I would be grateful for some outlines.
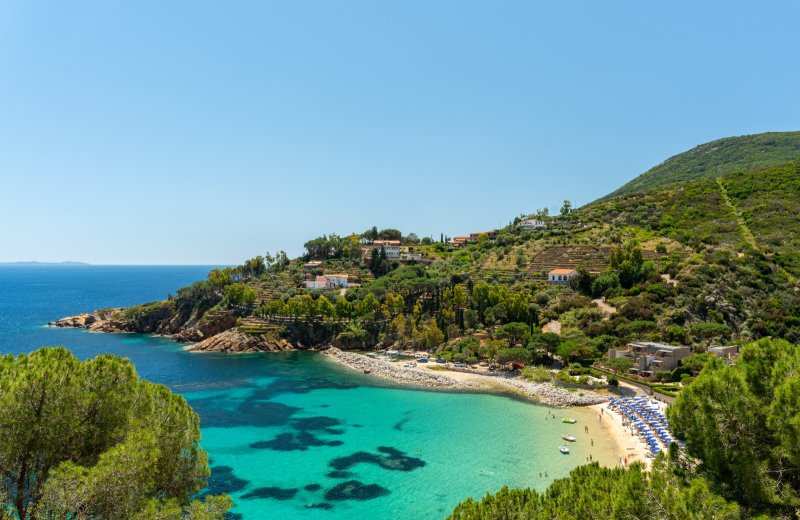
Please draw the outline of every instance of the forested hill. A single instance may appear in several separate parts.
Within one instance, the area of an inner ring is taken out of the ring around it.
[[[725,138],[706,143],[672,157],[632,180],[613,192],[603,197],[599,201],[634,193],[647,191],[655,188],[678,183],[684,183],[704,178],[721,176],[738,171],[779,164],[800,159],[800,131],[792,132],[773,132]]]

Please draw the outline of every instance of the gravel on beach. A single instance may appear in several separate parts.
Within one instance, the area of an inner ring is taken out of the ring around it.
[[[429,388],[496,393],[502,388],[533,399],[543,404],[556,407],[586,406],[606,402],[607,398],[589,391],[571,392],[558,387],[550,383],[535,383],[517,379],[476,374],[472,374],[471,380],[464,380],[449,376],[444,373],[438,373],[422,367],[408,368],[399,363],[379,359],[355,352],[343,351],[333,346],[321,352],[352,368],[374,376],[400,383]]]

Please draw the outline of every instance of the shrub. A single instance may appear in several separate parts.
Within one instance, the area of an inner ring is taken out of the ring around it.
[[[533,382],[546,382],[551,381],[553,377],[552,372],[545,368],[546,367],[539,366],[535,367],[526,367],[522,370],[521,375],[522,378]]]

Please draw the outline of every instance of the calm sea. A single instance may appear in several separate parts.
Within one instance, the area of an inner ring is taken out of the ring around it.
[[[114,335],[45,327],[47,321],[99,308],[128,305],[166,298],[167,294],[206,275],[210,266],[135,266],[47,267],[0,267],[0,353],[26,353],[44,345],[64,345],[82,359],[106,352],[132,359],[141,377],[166,385],[185,396],[201,417],[204,448],[209,452],[212,470],[209,492],[230,494],[237,503],[231,518],[258,519],[432,519],[445,517],[459,501],[507,486],[543,488],[586,459],[588,447],[577,443],[566,457],[557,451],[561,435],[583,427],[564,425],[550,417],[549,409],[498,396],[426,392],[392,387],[335,364],[315,353],[239,355],[195,354],[185,352],[177,342],[145,335]],[[590,420],[588,412],[574,411],[569,414]]]

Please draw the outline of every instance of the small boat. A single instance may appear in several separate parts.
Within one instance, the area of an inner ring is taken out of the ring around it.
[[[578,421],[577,420],[573,418],[563,418],[562,421],[563,423],[574,424]]]
[[[570,449],[566,446],[563,445],[559,447],[559,451],[563,454],[568,454],[570,453]]]
[[[576,441],[576,437],[572,435],[562,435],[562,439],[569,442],[574,442]]]

